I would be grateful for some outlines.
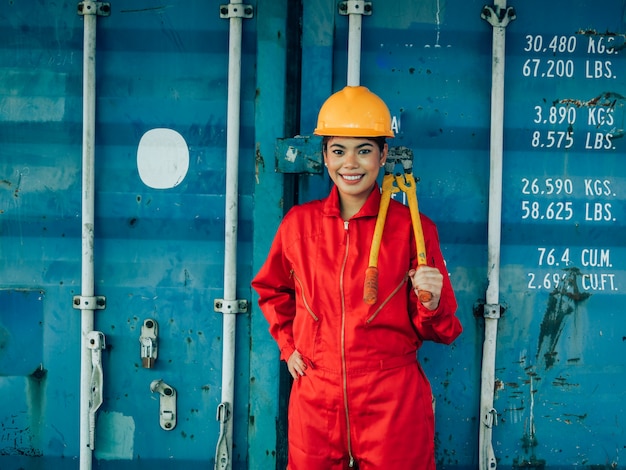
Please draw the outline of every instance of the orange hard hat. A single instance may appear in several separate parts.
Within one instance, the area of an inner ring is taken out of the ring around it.
[[[383,100],[364,86],[348,86],[330,96],[321,107],[318,117],[317,126],[313,134],[323,136],[360,137],[395,137],[391,127],[391,117],[390,112]]]

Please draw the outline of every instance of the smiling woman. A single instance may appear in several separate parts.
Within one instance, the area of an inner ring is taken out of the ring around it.
[[[259,303],[293,379],[288,414],[288,469],[293,470],[351,468],[377,470],[385,468],[416,468],[434,470],[434,423],[431,388],[417,360],[417,351],[425,340],[449,344],[461,333],[461,324],[455,315],[456,301],[439,246],[435,225],[424,216],[422,222],[428,255],[428,265],[418,267],[417,252],[409,208],[396,201],[383,202],[376,179],[388,156],[387,137],[392,137],[390,113],[385,103],[365,87],[347,87],[328,98],[320,111],[315,134],[323,136],[324,161],[334,186],[327,198],[293,207],[281,223],[266,261],[252,283],[259,295]],[[382,212],[388,228],[380,241],[379,266],[384,275],[379,278],[377,299],[366,301],[363,295],[370,247]],[[416,296],[421,289],[432,292],[432,297],[423,301]],[[328,423],[337,423],[330,433]]]

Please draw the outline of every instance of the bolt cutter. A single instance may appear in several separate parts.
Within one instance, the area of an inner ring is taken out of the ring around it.
[[[418,268],[427,264],[425,245],[416,192],[416,182],[412,173],[413,161],[413,151],[406,147],[390,148],[384,167],[385,173],[383,178],[381,199],[370,252],[368,267],[366,271],[364,286],[364,301],[371,305],[377,302],[378,286],[378,257],[385,223],[389,205],[392,194],[402,191],[406,194],[410,211],[412,226],[416,243],[418,259]],[[432,293],[420,289],[418,297],[421,302],[429,302],[432,298]],[[403,173],[396,173],[395,168],[398,163],[402,165]]]

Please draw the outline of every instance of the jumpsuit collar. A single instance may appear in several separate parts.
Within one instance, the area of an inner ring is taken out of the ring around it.
[[[363,206],[352,218],[365,217],[376,217],[378,214],[381,196],[378,183],[376,182],[371,192]],[[329,195],[324,202],[323,209],[323,214],[326,216],[332,216],[341,217],[339,202],[339,195],[337,187],[334,184]]]

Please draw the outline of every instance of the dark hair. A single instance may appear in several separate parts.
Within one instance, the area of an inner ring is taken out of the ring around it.
[[[382,136],[378,136],[380,137],[362,137],[373,142],[378,146],[380,151],[382,152],[386,143],[386,137]],[[327,145],[330,139],[336,136],[323,136],[322,145],[322,151],[325,152],[327,148]]]

